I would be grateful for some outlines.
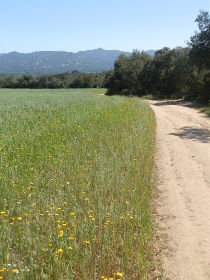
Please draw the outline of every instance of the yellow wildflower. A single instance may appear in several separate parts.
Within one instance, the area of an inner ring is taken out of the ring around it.
[[[18,217],[17,220],[20,221],[22,220],[22,217]]]
[[[74,238],[73,234],[70,234],[70,240],[74,240]]]
[[[13,273],[18,273],[18,269],[14,268],[12,270]]]
[[[57,256],[58,255],[63,253],[63,251],[60,247],[56,252]]]
[[[90,219],[94,221],[95,221],[95,217],[91,215],[89,215],[89,219]]]
[[[63,230],[60,230],[59,235],[59,237],[63,237],[64,234]]]

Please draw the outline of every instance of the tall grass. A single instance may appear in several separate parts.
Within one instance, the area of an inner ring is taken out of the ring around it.
[[[210,99],[209,102],[207,105],[208,106],[203,107],[205,106],[201,107],[200,112],[201,112],[205,113],[209,118],[210,116]]]
[[[150,184],[153,161],[155,126],[154,115],[148,105],[138,99],[102,96],[103,90],[0,90],[0,185],[1,189],[0,204],[0,279],[130,279],[146,279],[150,257]]]
[[[204,111],[210,118],[210,100],[209,103],[208,107],[205,108]]]

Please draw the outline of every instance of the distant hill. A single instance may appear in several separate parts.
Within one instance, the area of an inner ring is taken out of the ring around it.
[[[154,57],[155,53],[155,50],[149,50],[145,52],[147,53],[147,54],[153,57]]]
[[[5,54],[0,54],[0,73],[23,74],[23,73],[38,74],[48,74],[66,72],[71,72],[75,70],[83,72],[100,72],[109,70],[113,68],[114,62],[120,54],[125,53],[123,54],[129,55],[129,52],[125,52],[118,50],[105,50],[100,48],[94,50],[80,51],[75,53],[71,52],[59,51],[41,51],[29,53],[23,53],[13,52]],[[150,50],[147,54],[153,55],[154,51]]]

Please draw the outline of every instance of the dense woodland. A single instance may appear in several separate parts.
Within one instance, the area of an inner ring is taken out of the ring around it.
[[[109,73],[110,78],[107,81],[106,86],[108,89],[107,95],[111,95],[115,94],[122,95],[133,95],[140,96],[151,95],[156,97],[154,98],[175,98],[184,97],[188,99],[206,102],[210,99],[210,18],[208,12],[202,10],[196,19],[199,29],[189,40],[188,47],[184,48],[179,47],[174,49],[164,48],[156,52],[153,58],[142,52],[134,51],[131,56],[127,57],[123,55],[120,56],[115,63],[114,71]]]
[[[149,95],[158,98],[178,98],[184,97],[188,99],[206,102],[210,101],[210,17],[208,12],[201,10],[196,19],[199,30],[190,39],[186,48],[178,47],[174,49],[164,48],[156,51],[153,57],[144,52],[134,51],[130,56],[121,54],[116,61],[113,70],[101,73],[83,73],[76,71],[69,73],[35,76],[30,75],[16,76],[8,75],[0,77],[0,87],[5,88],[85,88],[106,87],[108,95],[142,96]]]
[[[35,89],[42,88],[50,88],[54,89],[59,88],[88,88],[105,87],[104,83],[106,82],[105,78],[106,72],[98,73],[83,73],[76,71],[71,72],[73,73],[65,73],[50,75],[42,75],[38,76],[26,75],[19,76],[11,75],[2,75],[0,78],[0,88],[31,88]]]

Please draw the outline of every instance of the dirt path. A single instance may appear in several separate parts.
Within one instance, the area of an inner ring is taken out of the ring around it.
[[[157,121],[157,150],[156,160],[159,177],[159,184],[160,196],[158,203],[158,210],[157,219],[159,231],[161,236],[166,236],[161,240],[166,243],[166,249],[163,250],[161,257],[165,274],[169,279],[176,280],[186,279],[187,280],[195,280],[210,279],[210,119],[189,106],[185,103],[179,102],[165,102],[151,101],[150,103],[155,113]]]

